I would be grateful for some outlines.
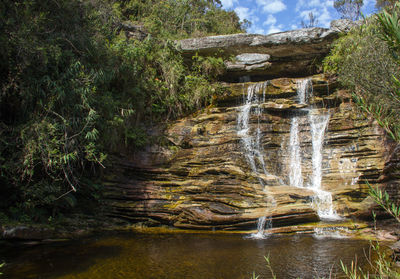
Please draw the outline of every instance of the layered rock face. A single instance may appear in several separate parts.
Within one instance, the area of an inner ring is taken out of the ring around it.
[[[368,196],[367,180],[373,186],[390,179],[388,165],[384,163],[390,154],[385,147],[385,136],[380,128],[356,109],[349,94],[336,88],[336,82],[320,75],[296,78],[281,77],[251,83],[248,78],[241,78],[242,82],[225,84],[227,90],[223,96],[218,96],[212,106],[170,124],[163,134],[168,139],[167,143],[148,147],[131,158],[119,158],[111,170],[105,183],[111,216],[150,226],[164,224],[179,228],[213,230],[255,229],[259,217],[270,217],[274,227],[318,221],[325,218],[352,217],[368,215],[373,202]],[[280,44],[274,44],[255,35],[240,35],[240,48],[230,41],[222,40],[220,36],[205,39],[204,47],[197,46],[198,51],[214,51],[220,49],[240,49],[236,62],[245,67],[235,73],[250,73],[251,77],[284,76],[287,70],[268,73],[266,65],[283,52],[302,56],[305,62],[310,57],[325,54],[335,31],[313,28],[296,34],[275,34]],[[180,46],[188,53],[196,49],[186,39]],[[259,69],[251,66],[265,64],[262,75]],[[307,39],[305,33],[318,34]],[[399,163],[392,157],[392,164]],[[301,42],[301,50],[296,43]]]
[[[365,213],[371,205],[366,180],[372,184],[376,183],[384,166],[385,151],[382,131],[356,110],[347,93],[334,90],[334,85],[319,75],[310,78],[314,91],[305,104],[297,92],[304,79],[279,78],[266,82],[253,83],[249,82],[228,85],[229,89],[224,97],[220,98],[215,106],[171,124],[166,133],[170,143],[168,147],[155,146],[140,154],[134,160],[122,162],[108,182],[108,191],[113,216],[147,224],[167,224],[179,228],[202,229],[229,229],[254,228],[258,218],[264,216],[272,217],[274,226],[279,226],[316,221],[320,219],[315,183],[315,135],[312,130],[314,117],[323,116],[329,119],[321,137],[320,189],[331,193],[333,210],[343,217],[354,216]],[[247,106],[245,101],[250,90],[254,90],[254,101]],[[294,169],[300,170],[301,186],[295,179]]]

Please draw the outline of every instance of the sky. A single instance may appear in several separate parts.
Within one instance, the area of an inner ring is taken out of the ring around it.
[[[308,16],[311,11],[318,21],[316,26],[328,28],[332,20],[339,19],[340,15],[333,7],[333,0],[297,0],[299,1],[290,0],[221,0],[223,8],[227,10],[233,10],[237,13],[241,20],[247,19],[252,23],[251,27],[247,30],[248,33],[267,34],[302,28],[301,25],[302,19],[305,23],[309,23]],[[375,0],[364,0],[364,5],[362,11],[367,16],[375,11]]]

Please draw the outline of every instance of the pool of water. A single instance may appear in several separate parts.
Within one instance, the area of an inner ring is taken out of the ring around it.
[[[2,268],[3,278],[14,278],[101,279],[115,278],[134,279],[149,279],[153,278],[174,279],[184,278],[201,279],[219,278],[234,279],[251,278],[253,272],[261,278],[272,278],[270,270],[266,266],[265,256],[269,255],[273,269],[278,278],[329,278],[331,272],[335,273],[340,271],[340,260],[349,265],[356,257],[359,264],[366,264],[366,259],[364,254],[368,251],[369,243],[365,241],[348,239],[318,238],[303,235],[289,236],[274,236],[264,239],[249,239],[237,234],[137,234],[131,233],[96,237],[84,240],[27,246],[12,246],[3,244],[0,248],[0,262],[4,261],[8,264]]]

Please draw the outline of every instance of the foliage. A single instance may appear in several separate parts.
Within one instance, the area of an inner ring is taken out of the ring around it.
[[[376,189],[372,187],[368,184],[369,188],[369,194],[375,201],[375,202],[400,223],[400,206],[395,204],[390,198],[387,192],[386,191],[382,192],[383,191],[377,188]]]
[[[379,245],[379,241],[375,244],[371,244],[370,246],[376,257],[372,262],[369,257],[370,268],[371,266],[371,272],[366,271],[361,268],[357,263],[357,261],[353,261],[350,267],[345,266],[341,261],[341,267],[347,278],[352,279],[365,279],[374,278],[378,279],[391,278],[400,278],[400,274],[394,270],[394,264]]]
[[[400,25],[399,20],[400,18],[398,12],[398,6],[397,9],[394,9],[390,12],[385,10],[378,14],[377,15],[377,19],[381,28],[381,35],[383,40],[387,43],[389,47],[393,52],[394,58],[399,59],[398,54],[400,50]]]
[[[6,0],[0,2],[0,70],[0,174],[0,208],[9,216],[23,220],[40,221],[56,215],[72,211],[75,206],[88,204],[87,199],[97,202],[101,197],[101,188],[95,183],[107,161],[107,154],[140,148],[150,142],[145,127],[178,117],[210,103],[213,95],[218,94],[221,88],[212,82],[223,69],[222,59],[196,56],[191,63],[187,63],[175,47],[173,40],[190,36],[242,32],[242,27],[236,14],[222,10],[219,1],[174,1],[134,0],[130,1],[104,0],[84,0],[80,1],[60,0]],[[143,41],[127,39],[121,31],[122,22],[130,20],[144,24],[150,33]]]
[[[5,264],[6,263],[1,263],[0,266],[1,269]],[[1,275],[4,273],[0,272],[0,276]]]
[[[272,278],[275,279],[276,279],[276,276],[271,265],[270,259],[270,255],[264,257],[266,261],[267,265],[267,268],[270,270]]]
[[[125,1],[115,1],[114,8],[120,14],[122,19],[134,22],[143,22],[150,33],[158,37],[173,39],[180,38],[186,38],[190,36],[197,36],[196,37],[214,34],[227,34],[243,32],[245,28],[245,22],[240,23],[239,18],[235,12],[221,9],[219,1],[195,0],[168,0],[164,1],[148,0],[129,0]]]
[[[266,261],[266,265],[271,274],[272,278],[275,279],[277,278],[271,264],[270,260],[270,256],[269,253],[266,257],[265,255],[264,258]],[[256,275],[254,271],[251,278],[252,279],[258,279],[259,277],[259,275]]]
[[[334,3],[334,8],[340,13],[342,18],[344,19],[357,20],[360,18],[361,13],[361,9],[363,5],[363,0],[335,0]]]
[[[377,18],[373,17],[366,20],[365,24],[358,28],[354,28],[346,35],[336,41],[330,54],[324,61],[325,72],[337,74],[340,82],[354,92],[354,99],[361,109],[367,113],[372,115],[393,139],[400,141],[400,124],[398,120],[400,117],[400,101],[398,91],[395,80],[400,78],[400,74],[398,70],[399,65],[388,46],[380,34],[380,27]]]

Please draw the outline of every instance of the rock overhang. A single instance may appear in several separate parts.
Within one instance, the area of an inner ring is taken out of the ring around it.
[[[221,76],[221,80],[232,82],[237,82],[241,76],[251,76],[253,80],[262,80],[285,76],[288,77],[295,77],[313,75],[319,71],[319,65],[323,58],[329,53],[333,41],[338,38],[340,33],[347,32],[354,26],[358,24],[344,20],[332,21],[330,28],[326,28],[314,27],[276,33],[267,35],[240,33],[241,34],[222,35],[188,39],[177,41],[177,46],[181,51],[184,57],[189,58],[197,54],[205,56],[215,56],[222,57],[225,61],[225,74]],[[244,56],[247,56],[247,60],[254,58],[254,63],[245,63],[240,59]]]

